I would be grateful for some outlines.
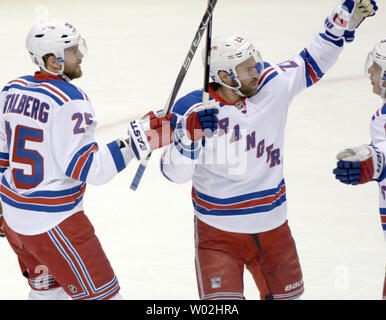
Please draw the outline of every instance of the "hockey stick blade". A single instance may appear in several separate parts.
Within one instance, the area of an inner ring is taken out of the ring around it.
[[[207,8],[196,32],[186,57],[181,68],[174,85],[173,89],[163,110],[164,115],[170,113],[172,107],[179,90],[189,68],[192,60],[199,45],[203,34],[207,28],[208,24],[211,19],[214,9],[217,3],[217,0],[209,0]],[[144,161],[142,160],[133,179],[132,183],[130,187],[134,192],[137,189],[151,156],[151,152]]]

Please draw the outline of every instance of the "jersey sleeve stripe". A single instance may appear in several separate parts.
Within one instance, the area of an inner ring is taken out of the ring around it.
[[[9,158],[9,153],[6,153],[0,152],[0,159],[3,160],[7,160],[8,162]]]
[[[122,153],[116,141],[113,141],[108,144],[107,145],[108,148],[111,154],[115,164],[117,171],[118,172],[122,171],[126,166]]]
[[[92,143],[90,147],[86,149],[84,153],[80,155],[80,154],[75,155],[77,158],[74,167],[72,171],[71,177],[76,180],[80,180],[85,181],[85,179],[91,166],[93,158],[93,152],[98,150],[98,147],[96,143]],[[82,177],[84,180],[80,179]]]
[[[383,230],[386,231],[386,208],[380,208],[380,215],[382,227]],[[386,237],[386,234],[385,235]]]
[[[5,171],[9,166],[9,161],[5,160],[0,160],[0,173],[6,172]]]
[[[324,74],[320,69],[318,65],[311,55],[309,53],[307,49],[304,49],[300,54],[305,63],[305,71],[306,81],[307,87],[309,87],[320,80],[324,75]]]
[[[5,171],[9,166],[9,153],[1,153],[0,151],[0,173],[6,172]]]
[[[344,40],[340,38],[335,40],[330,37],[329,37],[324,33],[319,33],[319,36],[323,39],[339,47],[343,47],[344,43]]]
[[[92,148],[95,146],[97,147],[98,146],[97,143],[93,142],[84,146],[78,151],[76,152],[66,170],[65,174],[69,177],[73,177],[75,169],[77,165],[80,158],[84,155]],[[87,159],[85,159],[81,161],[84,163]]]

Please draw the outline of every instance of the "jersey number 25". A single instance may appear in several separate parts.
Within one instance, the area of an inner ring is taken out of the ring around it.
[[[44,159],[38,151],[25,148],[26,141],[39,142],[43,142],[43,131],[39,129],[18,125],[15,128],[15,133],[13,146],[10,145],[12,134],[12,130],[8,121],[5,121],[7,137],[8,147],[10,151],[12,146],[12,159],[10,159],[13,163],[17,163],[29,165],[31,169],[31,174],[26,174],[24,169],[13,168],[12,171],[13,179],[16,187],[20,189],[29,189],[35,187],[42,182],[43,178]]]

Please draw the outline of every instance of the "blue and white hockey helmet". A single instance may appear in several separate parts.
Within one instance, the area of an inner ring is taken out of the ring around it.
[[[31,28],[26,40],[26,47],[33,62],[41,67],[45,71],[52,74],[53,73],[46,69],[43,57],[48,54],[53,54],[62,66],[62,70],[58,74],[62,73],[64,69],[64,50],[71,47],[78,45],[84,53],[87,49],[85,42],[75,27],[69,23],[61,20],[49,18],[51,19],[45,19],[38,22]]]

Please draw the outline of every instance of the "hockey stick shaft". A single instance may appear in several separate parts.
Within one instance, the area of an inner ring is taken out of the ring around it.
[[[208,6],[204,15],[197,30],[186,57],[176,80],[171,94],[166,105],[164,110],[166,114],[170,113],[172,107],[175,99],[192,61],[196,51],[201,41],[203,33],[204,33],[208,26],[211,22],[213,11],[218,0],[208,0]]]
[[[177,77],[172,91],[163,110],[164,115],[170,113],[176,97],[189,68],[193,58],[200,43],[203,34],[207,28],[208,24],[211,23],[211,18],[215,7],[217,3],[217,0],[209,0],[207,8],[196,32],[186,57],[181,68]],[[140,182],[147,166],[147,164],[151,156],[150,152],[146,159],[142,160],[139,166],[132,182],[130,188],[135,191],[137,189]]]
[[[210,65],[210,55],[211,49],[212,29],[212,15],[209,19],[206,32],[206,37],[205,58],[205,67],[204,74],[203,95],[203,105],[208,105],[209,101],[209,85]]]

